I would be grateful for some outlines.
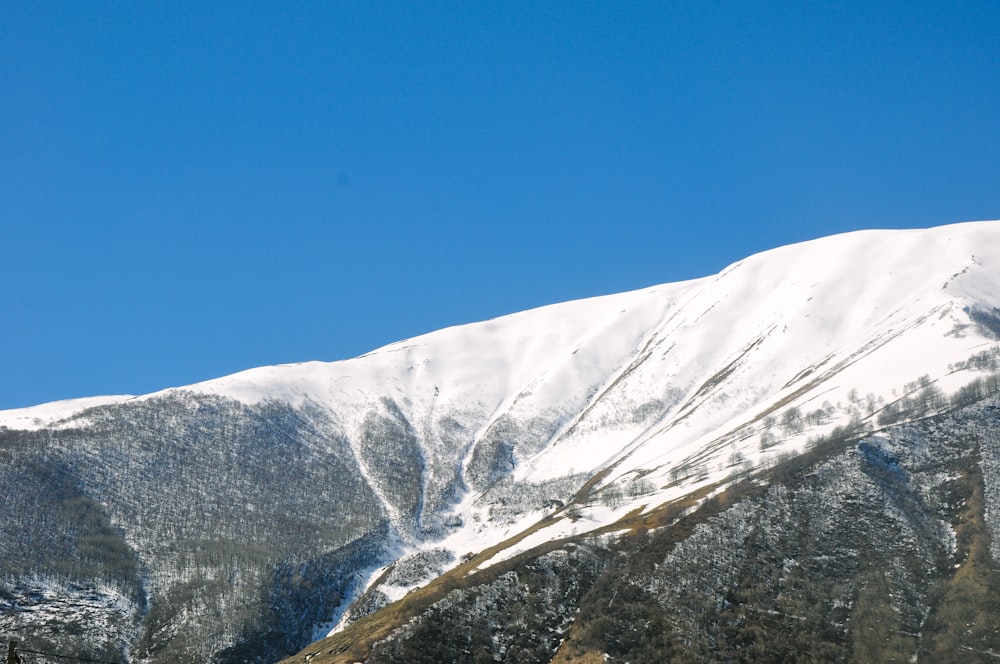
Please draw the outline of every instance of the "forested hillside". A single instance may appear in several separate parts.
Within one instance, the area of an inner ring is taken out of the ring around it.
[[[356,571],[384,559],[388,527],[380,504],[360,477],[349,450],[318,412],[298,411],[274,403],[251,407],[217,397],[176,394],[150,402],[130,403],[88,411],[87,427],[26,431],[0,430],[0,486],[4,486],[5,508],[0,514],[0,529],[4,534],[0,628],[43,651],[116,661],[205,662],[271,661],[307,641],[342,598]]]
[[[486,571],[446,575],[434,595],[402,600],[286,661],[319,664],[362,660],[369,664],[424,662],[796,662],[989,662],[1000,656],[1000,551],[991,540],[1000,524],[1000,400],[993,398],[946,413],[870,433],[844,430],[814,443],[805,455],[787,459],[761,474],[741,480],[691,511],[680,504],[652,505],[611,527],[543,546]]]

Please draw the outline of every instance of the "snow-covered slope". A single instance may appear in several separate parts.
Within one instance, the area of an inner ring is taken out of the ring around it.
[[[660,502],[768,461],[780,453],[801,449],[808,439],[853,420],[875,424],[879,413],[922,387],[950,391],[972,379],[963,362],[972,355],[995,346],[1000,327],[1000,222],[975,222],[921,230],[855,232],[784,247],[751,256],[710,277],[544,307],[483,322],[445,329],[384,347],[352,360],[265,367],[136,399],[152,401],[169,394],[216,395],[251,405],[279,401],[321,417],[349,443],[361,472],[383,504],[407,553],[445,549],[456,557],[504,540],[565,501],[586,481],[604,469],[596,489],[615,499],[585,507],[573,520],[559,519],[497,556],[502,556],[576,528],[602,523],[640,504]],[[73,424],[84,403],[0,412],[0,425],[23,428]],[[395,490],[401,475],[385,470],[385,460],[409,459],[420,497]],[[506,510],[514,492],[536,499]]]
[[[458,415],[477,441],[504,415],[519,421],[544,420],[542,435],[517,452],[518,475],[543,478],[575,466],[588,470],[617,456],[631,442],[648,451],[629,455],[646,465],[661,454],[693,443],[697,449],[705,437],[751,420],[773,404],[809,387],[793,401],[804,405],[822,393],[824,400],[845,402],[851,388],[884,395],[925,373],[938,380],[948,375],[948,366],[991,341],[975,328],[968,312],[1000,306],[1000,222],[984,222],[910,231],[869,231],[846,234],[767,251],[734,264],[712,277],[546,307],[475,324],[451,328],[393,344],[352,360],[259,368],[191,386],[186,390],[219,394],[250,403],[268,399],[321,404],[335,414],[348,431],[358,427],[367,409],[385,397],[395,400],[410,423],[432,423],[443,415]],[[433,431],[424,431],[424,445],[434,446]],[[608,441],[608,428],[616,430],[615,441]]]
[[[60,423],[67,423],[84,411],[90,408],[106,405],[116,404],[134,398],[130,395],[116,395],[110,396],[89,397],[63,400],[29,407],[0,411],[0,426],[6,426],[11,429],[28,430],[35,430],[46,427],[59,426]]]

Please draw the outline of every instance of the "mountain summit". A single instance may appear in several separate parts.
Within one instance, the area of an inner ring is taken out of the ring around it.
[[[395,638],[396,618],[440,609],[449,593],[470,593],[474,577],[489,585],[525,572],[515,566],[563,551],[582,575],[559,606],[575,605],[613,565],[610,550],[641,522],[661,533],[700,512],[696,533],[725,518],[737,485],[766,511],[778,504],[763,502],[779,471],[797,459],[836,465],[845,444],[865,463],[905,465],[905,456],[886,442],[904,428],[990,400],[1000,337],[1000,222],[975,222],[922,230],[854,232],[774,249],[743,259],[714,276],[540,308],[400,341],[350,360],[265,367],[140,397],[103,397],[0,412],[0,481],[11,502],[0,524],[16,544],[0,555],[0,624],[37,650],[133,661],[273,661],[332,631],[345,656],[402,662],[417,626]],[[903,519],[933,544],[929,567],[956,553],[956,522],[930,506]],[[512,644],[488,652],[504,662],[566,656],[572,619],[555,610],[548,631],[560,637],[517,660]],[[979,473],[985,528],[993,528],[1000,493],[988,474]],[[374,649],[351,624],[368,620],[367,632],[396,644]],[[930,479],[915,492],[922,504],[935,501],[940,486]],[[580,642],[578,652],[615,656],[612,646]],[[308,653],[336,661],[338,645],[317,645]],[[938,605],[913,588],[927,622]],[[722,633],[698,655],[734,646]],[[989,416],[977,411],[976,428],[989,431]],[[993,458],[987,448],[976,447],[977,465]],[[669,550],[685,540],[674,529]]]

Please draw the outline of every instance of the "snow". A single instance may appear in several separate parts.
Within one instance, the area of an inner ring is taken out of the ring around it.
[[[131,618],[139,613],[139,608],[120,588],[100,582],[92,583],[70,583],[47,577],[30,576],[15,580],[5,580],[4,592],[0,599],[0,630],[13,635],[19,633],[53,637],[53,626],[63,625],[76,617],[77,636],[93,644],[110,639],[127,656],[130,644],[135,643],[140,633],[140,622]]]
[[[120,403],[135,398],[131,395],[113,395],[64,400],[18,409],[0,410],[0,425],[11,429],[28,430],[35,430],[45,427],[54,427],[74,425],[80,425],[79,420],[69,423],[71,419],[90,408]]]

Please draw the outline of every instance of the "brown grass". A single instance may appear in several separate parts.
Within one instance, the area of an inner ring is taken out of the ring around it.
[[[984,481],[979,463],[972,468],[961,472],[958,484],[965,497],[964,508],[958,513],[955,525],[957,552],[960,564],[946,584],[940,600],[928,620],[925,628],[928,638],[921,654],[921,661],[938,662],[962,662],[997,661],[1000,657],[1000,568],[990,553],[990,530],[985,521]]]

